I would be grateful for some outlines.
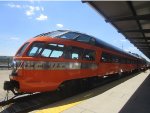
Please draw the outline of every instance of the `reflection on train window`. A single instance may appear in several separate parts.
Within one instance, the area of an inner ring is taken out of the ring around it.
[[[120,57],[122,56],[111,54],[112,53],[102,52],[101,61],[103,62],[112,63],[116,63],[129,64],[137,64],[138,62],[137,61],[130,58]]]
[[[79,59],[79,54],[75,53],[72,53],[72,55],[71,59]]]
[[[63,51],[53,50],[50,57],[57,58],[61,57],[63,53]]]
[[[119,61],[119,57],[115,55],[109,53],[103,52],[102,53],[101,60],[102,62],[113,63],[118,63]]]
[[[49,49],[44,49],[41,55],[41,56],[45,57],[49,57],[51,52],[51,50]]]
[[[33,44],[30,49],[27,55],[29,56],[33,56],[31,57],[36,56],[41,52],[41,51],[44,45],[44,43],[37,42],[33,43]]]
[[[60,30],[59,31],[55,31],[47,33],[46,33],[39,35],[38,36],[45,36],[56,37],[61,35],[65,33],[66,33],[66,31]],[[36,37],[37,37],[37,36],[36,36]]]
[[[83,50],[82,48],[72,46],[68,46],[66,49],[66,51],[64,55],[64,58],[69,59],[80,59],[82,54]]]
[[[118,57],[114,55],[111,55],[112,59],[111,58],[111,62],[116,63],[120,62],[119,61]]]
[[[88,43],[90,41],[91,37],[90,36],[84,35],[83,34],[79,36],[76,40],[81,42],[85,42]]]
[[[83,56],[83,60],[88,60],[92,61],[95,60],[95,51],[86,49],[84,52]]]
[[[41,54],[42,57],[47,57],[54,58],[58,58],[62,56],[64,49],[64,45],[58,44],[48,44],[45,48]]]
[[[79,37],[79,34],[74,32],[70,32],[66,33],[57,37],[61,38],[70,39],[75,39],[78,35]]]
[[[34,56],[34,55],[38,49],[38,47],[33,47],[30,52],[29,56]]]
[[[70,51],[71,53],[71,59],[80,59],[83,51],[83,49],[81,48],[76,47],[72,47],[72,50]]]
[[[91,45],[95,45],[95,38],[91,38],[90,42],[89,42]]]
[[[103,52],[101,57],[101,61],[104,62],[110,62],[110,58],[108,54],[104,52]]]

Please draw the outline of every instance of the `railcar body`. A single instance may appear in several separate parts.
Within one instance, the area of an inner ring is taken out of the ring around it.
[[[27,41],[23,45],[18,51],[14,57],[13,68],[12,72],[10,76],[10,81],[6,81],[4,84],[4,89],[13,91],[28,93],[39,92],[43,92],[55,90],[59,88],[65,81],[81,79],[84,79],[92,77],[101,77],[105,75],[109,76],[112,74],[116,73],[120,74],[124,72],[130,72],[134,70],[141,69],[144,65],[143,60],[136,56],[125,52],[117,48],[98,39],[92,36],[91,36],[77,32],[65,30],[60,30],[41,34]]]

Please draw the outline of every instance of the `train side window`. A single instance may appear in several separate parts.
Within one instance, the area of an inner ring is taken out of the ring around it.
[[[123,63],[126,64],[126,58],[123,58]]]
[[[41,55],[41,56],[45,57],[49,57],[51,53],[51,50],[49,49],[44,49]]]
[[[127,64],[130,64],[130,59],[127,59]]]
[[[126,58],[121,59],[123,60],[123,64],[126,64]]]
[[[84,52],[83,57],[82,56],[83,60],[88,60],[92,61],[95,60],[95,51],[94,50],[90,50],[86,49]]]
[[[135,60],[132,60],[132,64],[135,64]]]
[[[119,62],[122,63],[122,57],[119,57]]]
[[[67,48],[66,46],[66,50],[64,56],[66,59],[80,59],[82,55],[84,49],[77,47],[72,46],[68,46]]]
[[[79,59],[79,54],[75,53],[72,53],[71,58],[72,59]]]
[[[34,55],[38,49],[38,47],[33,47],[30,52],[29,55],[30,56],[34,56]]]
[[[118,63],[121,63],[121,58],[122,57],[118,56]]]
[[[60,44],[49,44],[49,48],[52,50],[49,57],[52,58],[58,58],[62,56],[63,54],[64,49],[64,45]]]
[[[116,57],[113,55],[111,55],[111,60],[110,58],[111,62],[115,63],[116,61]]]
[[[125,58],[125,64],[127,64],[127,58]]]
[[[114,63],[118,63],[119,61],[118,57],[116,56],[114,56]]]
[[[63,52],[64,51],[53,50],[50,56],[50,57],[54,58],[58,58],[62,56]]]
[[[108,62],[109,61],[108,58],[109,60],[108,54],[103,52],[101,57],[101,61],[104,62]]]
[[[124,64],[124,58],[122,57],[120,57],[120,63]]]

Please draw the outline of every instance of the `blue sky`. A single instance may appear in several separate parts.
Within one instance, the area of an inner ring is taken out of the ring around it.
[[[4,55],[13,56],[21,45],[26,41],[34,36],[35,36],[44,32],[47,32],[60,29],[68,29],[82,32],[88,34],[92,35],[105,41],[120,48],[124,47],[123,48],[123,50],[132,52],[137,53],[143,56],[142,53],[127,40],[123,37],[123,35],[118,33],[116,29],[108,23],[105,22],[103,17],[100,15],[92,8],[86,3],[82,3],[81,1],[61,1],[63,2],[57,1],[58,2],[50,1],[43,1],[45,2],[39,1],[22,1],[18,2],[12,1],[0,1],[0,16],[1,14],[0,21],[0,55]]]

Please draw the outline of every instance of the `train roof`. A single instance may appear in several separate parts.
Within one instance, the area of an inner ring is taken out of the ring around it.
[[[125,51],[124,51],[121,49],[112,45],[97,38],[95,38],[96,40],[96,46],[97,46],[107,49],[115,51],[120,53],[123,54],[133,57],[139,58],[139,57],[131,53],[129,53]]]
[[[76,33],[81,35],[85,35],[95,39],[95,44],[94,45],[96,46],[110,50],[112,50],[120,53],[126,55],[133,57],[135,57],[141,59],[139,56],[140,55],[137,55],[123,51],[123,50],[108,43],[103,41],[102,40],[90,35],[76,31],[66,30],[59,30],[55,31],[39,34],[41,35],[34,36],[36,37],[34,38],[41,36],[50,36],[48,35],[54,32],[58,32],[57,31],[60,32],[67,33],[71,32],[72,33]],[[75,39],[74,41],[76,41]],[[84,41],[83,43],[85,43]],[[89,43],[90,45],[90,42]]]

